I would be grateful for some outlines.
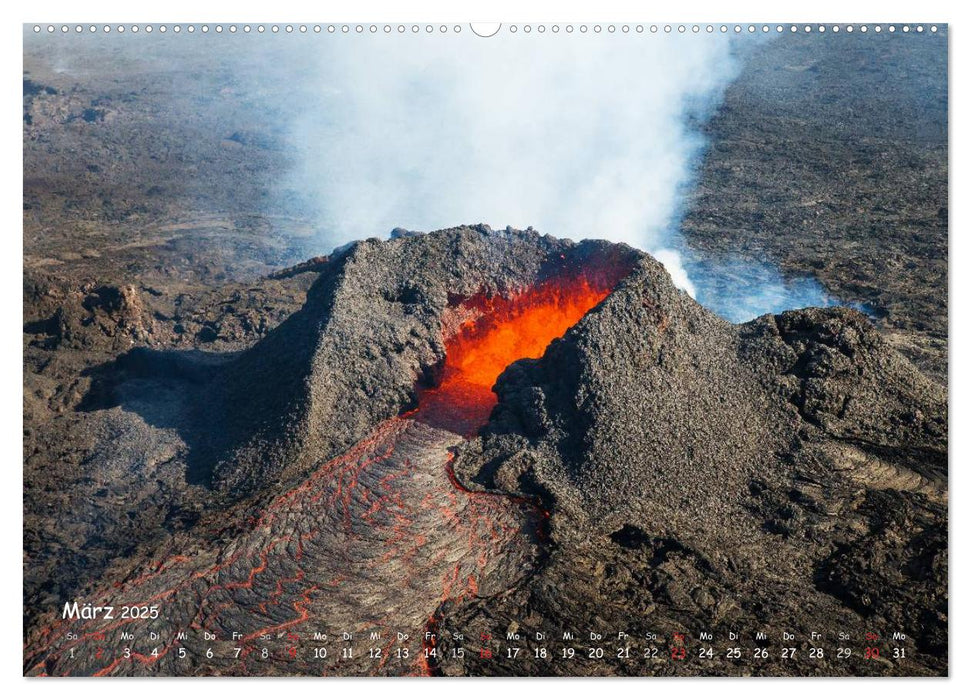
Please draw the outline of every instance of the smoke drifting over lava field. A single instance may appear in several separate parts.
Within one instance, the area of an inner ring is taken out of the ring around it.
[[[33,675],[946,675],[948,671],[948,494],[946,125],[946,37],[792,37],[698,50],[679,70],[719,65],[703,83],[663,87],[678,107],[654,116],[641,95],[633,112],[679,134],[654,200],[633,213],[622,204],[654,184],[557,211],[571,170],[545,199],[541,167],[531,160],[509,183],[531,182],[514,202],[537,205],[523,216],[552,212],[565,230],[462,224],[425,233],[401,228],[338,236],[342,210],[387,224],[371,190],[340,198],[375,162],[365,153],[334,180],[306,171],[339,160],[340,143],[322,144],[323,161],[293,149],[287,82],[249,90],[243,50],[200,72],[191,54],[163,67],[151,50],[132,62],[130,48],[102,44],[91,55],[27,44],[24,89],[24,674]],[[810,637],[871,630],[908,635],[905,659],[724,656],[679,666],[666,656],[684,632]],[[611,653],[560,666],[540,656],[538,637],[652,634],[663,655],[632,660]],[[435,186],[483,162],[481,153],[411,182],[415,211],[433,207]],[[379,105],[352,97],[326,121],[296,124],[302,134],[330,133],[348,115],[381,124]],[[148,611],[145,619],[64,619],[71,602]],[[478,112],[458,91],[443,113]],[[295,68],[295,86],[318,74],[317,64]],[[441,54],[405,60],[397,77]],[[508,157],[485,170],[487,180],[512,167]],[[817,96],[791,102],[790,81]],[[513,84],[520,90],[547,73],[538,68]],[[511,636],[523,640],[521,657],[504,653]],[[585,160],[594,179],[611,158]],[[311,195],[337,218],[324,226]],[[458,79],[437,63],[439,88]],[[646,142],[632,161],[661,155]],[[498,123],[517,122],[509,104]]]

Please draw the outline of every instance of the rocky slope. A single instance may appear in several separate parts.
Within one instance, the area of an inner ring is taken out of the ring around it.
[[[497,381],[499,404],[478,445],[463,452],[457,472],[488,487],[538,496],[552,515],[550,559],[542,571],[508,597],[452,606],[442,624],[477,629],[500,640],[510,620],[521,630],[600,632],[658,633],[666,649],[677,632],[751,635],[760,630],[777,640],[784,631],[806,640],[814,630],[832,642],[841,631],[860,641],[867,630],[904,631],[915,639],[917,655],[892,669],[899,673],[936,673],[946,669],[947,609],[946,529],[947,413],[945,393],[896,352],[860,313],[844,309],[792,311],[732,327],[674,289],[658,263],[645,259],[614,293],[536,361],[515,363]],[[803,652],[794,659],[726,660],[687,665],[683,672],[790,674],[883,673],[888,669],[858,660],[817,662]],[[583,673],[631,673],[632,665],[616,658],[582,665]],[[498,664],[507,673],[557,672],[526,653],[527,662]],[[447,672],[493,673],[496,666],[471,660]],[[678,672],[662,662],[645,672]]]

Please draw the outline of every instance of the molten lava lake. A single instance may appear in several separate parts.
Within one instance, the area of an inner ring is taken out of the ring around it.
[[[540,358],[553,340],[560,337],[609,294],[613,287],[580,277],[551,279],[509,298],[477,296],[463,305],[477,314],[474,318],[465,322],[446,342],[446,359],[438,386],[420,391],[417,418],[465,434],[472,432],[486,422],[497,401],[493,388],[498,377],[509,365],[518,360]]]

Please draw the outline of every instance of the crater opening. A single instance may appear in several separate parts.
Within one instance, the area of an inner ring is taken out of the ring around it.
[[[500,374],[516,360],[540,358],[553,340],[561,337],[607,296],[631,268],[627,267],[604,274],[603,270],[560,273],[509,296],[479,294],[460,302],[455,308],[462,320],[446,340],[446,357],[436,386],[420,390],[414,418],[467,436],[486,423],[498,399],[492,388]]]

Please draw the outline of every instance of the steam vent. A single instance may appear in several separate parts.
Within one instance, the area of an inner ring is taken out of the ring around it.
[[[940,673],[947,663],[947,396],[883,340],[863,314],[844,308],[792,310],[733,326],[676,289],[664,268],[649,255],[617,243],[561,240],[532,232],[476,226],[362,241],[292,272],[309,278],[304,304],[245,350],[221,353],[133,348],[92,372],[75,428],[92,439],[91,480],[133,489],[86,501],[59,528],[33,525],[24,538],[55,537],[31,567],[31,589],[51,599],[30,601],[24,669],[34,675],[267,674],[262,658],[266,638],[310,640],[346,632],[362,640],[360,656],[282,656],[272,668],[279,674],[546,674],[556,667],[534,660],[452,655],[448,630],[463,629],[469,639],[505,638],[513,630],[658,632],[750,630],[777,636],[783,628],[806,639],[816,627],[905,629],[913,636],[916,652],[895,668],[904,674]],[[64,619],[53,602],[69,599],[101,606],[164,606],[166,614],[137,623],[158,636],[157,649],[126,655],[113,639],[130,619]],[[829,675],[830,660],[768,660],[759,673]],[[568,670],[595,675],[630,673],[631,666],[608,654]],[[733,674],[733,660],[722,656],[686,672]],[[137,298],[118,306],[119,327],[138,328]],[[841,662],[840,673],[880,674],[860,657]],[[105,546],[87,548],[85,561],[68,543],[96,536]],[[136,505],[130,521],[109,514],[116,500]],[[148,475],[154,481],[152,502],[133,490]],[[138,527],[137,545],[119,545]],[[185,632],[212,631],[216,642]]]

